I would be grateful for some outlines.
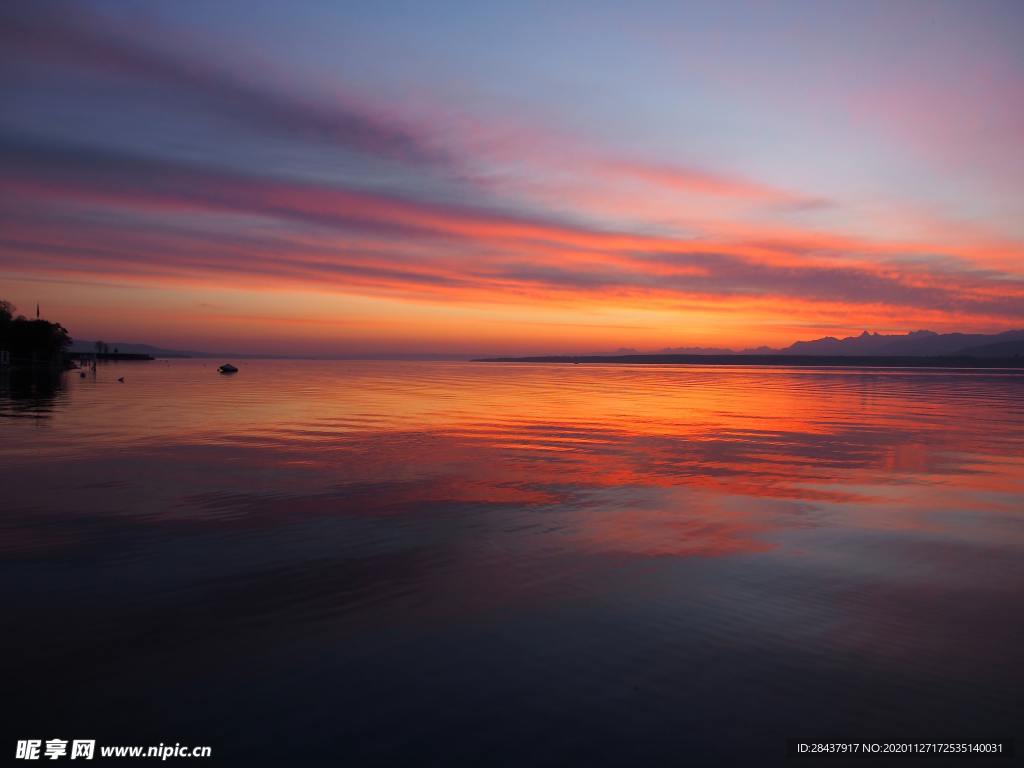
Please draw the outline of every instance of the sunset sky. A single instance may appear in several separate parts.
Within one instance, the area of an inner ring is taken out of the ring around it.
[[[307,354],[610,352],[622,348],[783,345],[802,337],[916,330],[992,332],[1024,327],[1024,2],[1003,2],[602,2],[178,2],[5,3],[0,11],[0,297],[62,323],[77,337],[195,349]]]

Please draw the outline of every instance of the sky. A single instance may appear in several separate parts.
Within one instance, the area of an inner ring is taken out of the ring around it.
[[[189,349],[322,355],[434,353],[460,354],[643,351],[686,346],[749,347],[831,335],[918,330],[988,332],[1024,328],[1024,5],[1016,0],[801,2],[403,2],[43,2],[4,2],[0,16],[0,297],[65,325],[73,336]]]

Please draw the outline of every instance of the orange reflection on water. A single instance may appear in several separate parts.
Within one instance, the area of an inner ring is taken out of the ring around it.
[[[973,536],[1001,535],[1024,506],[1024,419],[1016,406],[1024,392],[1024,377],[989,372],[526,365],[465,363],[244,361],[237,377],[218,376],[211,361],[178,361],[104,367],[94,377],[68,377],[46,402],[44,418],[6,418],[17,438],[0,447],[0,457],[16,472],[41,475],[30,496],[15,489],[12,509],[65,510],[68,493],[83,505],[146,526],[282,525],[309,516],[475,515],[483,529],[558,550],[646,555],[709,555],[767,551],[788,531],[833,528],[919,531],[939,535],[963,528],[960,511],[972,515]],[[17,416],[17,400],[6,399],[3,414]]]

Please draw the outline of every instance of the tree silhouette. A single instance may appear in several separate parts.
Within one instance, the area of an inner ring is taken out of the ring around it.
[[[21,316],[14,317],[15,306],[7,300],[0,300],[0,349],[9,352],[13,362],[19,363],[48,364],[56,365],[62,362],[65,349],[71,344],[71,338],[66,329],[59,324],[37,319],[31,320]]]

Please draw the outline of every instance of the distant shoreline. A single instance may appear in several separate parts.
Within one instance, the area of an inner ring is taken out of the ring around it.
[[[1024,369],[1024,357],[998,358],[987,358],[964,356],[940,356],[930,357],[908,356],[843,356],[821,355],[706,355],[638,354],[634,355],[589,356],[541,356],[478,358],[472,362],[585,364],[592,363],[619,364],[671,364],[724,366],[846,367],[927,368]]]
[[[76,352],[71,352],[66,354],[70,360],[81,361],[97,360],[100,361],[152,361],[157,359],[151,355],[142,353],[124,353],[118,352],[98,353]]]

